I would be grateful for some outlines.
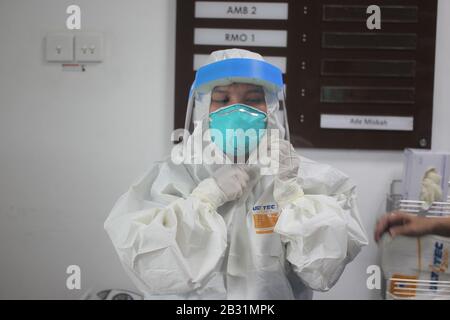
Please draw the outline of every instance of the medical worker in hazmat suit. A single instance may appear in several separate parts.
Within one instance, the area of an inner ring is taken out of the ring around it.
[[[327,291],[337,282],[347,263],[353,260],[368,241],[357,210],[355,187],[346,175],[327,165],[320,164],[297,155],[290,142],[283,96],[282,73],[278,68],[264,61],[261,55],[244,50],[232,49],[212,52],[209,62],[198,70],[190,94],[183,142],[175,145],[170,156],[165,160],[157,163],[118,200],[104,224],[105,228],[126,271],[138,288],[150,299],[312,299],[312,290]],[[267,151],[266,162],[255,160],[262,149]],[[243,137],[242,132],[257,132]]]

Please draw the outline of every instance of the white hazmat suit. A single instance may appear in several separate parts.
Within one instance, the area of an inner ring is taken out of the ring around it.
[[[294,172],[280,160],[280,175],[261,175],[257,165],[246,167],[236,165],[202,164],[175,164],[172,157],[158,163],[129,189],[116,203],[105,223],[105,227],[125,269],[137,287],[150,299],[311,299],[313,290],[326,291],[334,285],[342,273],[346,264],[353,260],[368,241],[357,210],[355,187],[346,175],[331,167],[295,155]],[[285,130],[279,115],[279,104],[275,94],[265,88],[269,128]],[[232,58],[245,58],[262,60],[261,56],[244,50],[233,49],[212,53],[210,63]],[[195,98],[194,119],[207,123],[211,95],[205,94]],[[279,152],[284,156],[291,143],[282,140]],[[236,82],[236,79],[225,79],[220,85]],[[191,138],[204,132],[196,128]],[[175,154],[182,149],[181,144],[174,147]],[[238,79],[250,83],[256,79]]]

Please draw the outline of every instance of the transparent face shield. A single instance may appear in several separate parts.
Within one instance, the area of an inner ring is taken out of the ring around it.
[[[215,88],[220,87],[244,84],[260,88],[264,94],[266,129],[268,133],[276,131],[280,139],[290,141],[284,86],[281,71],[274,66],[263,61],[248,59],[229,59],[210,64],[199,69],[191,89],[190,96],[188,101],[183,140],[186,144],[193,137],[197,136],[202,138],[202,147],[214,140],[215,135],[209,133],[210,141],[206,131],[212,127],[217,127],[218,123],[222,126],[233,128],[232,123],[239,125],[239,119],[244,118],[244,123],[252,123],[252,118],[248,114],[256,114],[255,124],[259,118],[263,118],[256,108],[245,101],[241,101],[236,105],[225,105],[218,110],[212,110],[211,106],[212,100],[212,93]],[[216,144],[221,150],[220,140],[217,139]],[[233,163],[241,163],[234,156]],[[245,162],[247,161],[250,152],[246,152]],[[231,117],[237,118],[238,120],[230,121]],[[229,153],[225,152],[229,158],[233,158]],[[224,144],[229,140],[223,138]]]

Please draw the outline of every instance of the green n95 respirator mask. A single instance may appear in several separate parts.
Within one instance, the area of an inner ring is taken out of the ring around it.
[[[209,124],[211,139],[224,153],[231,157],[240,157],[251,153],[258,145],[260,140],[266,132],[267,124],[267,114],[259,109],[243,104],[236,104],[221,108],[209,114]]]

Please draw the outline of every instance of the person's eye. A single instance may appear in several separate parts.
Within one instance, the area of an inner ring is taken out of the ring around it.
[[[254,97],[256,98],[249,98],[246,100],[247,104],[260,104],[264,102],[264,99],[259,97]]]
[[[224,104],[229,102],[229,98],[227,97],[212,97],[212,101],[213,103],[217,103]]]

